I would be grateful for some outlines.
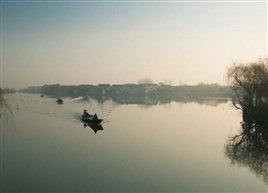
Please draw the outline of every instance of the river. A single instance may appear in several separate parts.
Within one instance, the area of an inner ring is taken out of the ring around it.
[[[93,99],[73,98],[63,98],[65,104],[61,105],[56,103],[56,99],[51,97],[42,98],[38,94],[18,94],[7,95],[8,100],[12,105],[12,114],[6,123],[2,121],[1,138],[1,186],[2,192],[267,192],[267,186],[260,176],[252,171],[250,167],[231,165],[231,161],[225,154],[224,147],[230,136],[238,131],[242,120],[241,115],[227,100],[213,99],[206,99],[203,103],[197,102],[185,103],[181,102],[159,103],[151,105],[139,104],[121,104],[108,100],[100,103]],[[92,128],[82,123],[80,117],[84,108],[104,119],[102,125]]]

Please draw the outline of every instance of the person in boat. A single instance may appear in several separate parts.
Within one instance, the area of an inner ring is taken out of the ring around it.
[[[93,119],[98,119],[98,117],[96,113],[95,113],[93,117]]]
[[[88,117],[89,117],[89,112],[88,114],[87,109],[84,109],[83,114],[83,116]]]

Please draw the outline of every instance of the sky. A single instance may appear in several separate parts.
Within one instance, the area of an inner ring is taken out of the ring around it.
[[[217,83],[221,85],[227,84],[225,76],[227,68],[231,66],[233,62],[250,62],[267,56],[267,2],[263,1],[240,2],[224,1],[149,1],[142,0],[100,1],[29,0],[25,1],[1,0],[1,87],[18,89],[30,86],[41,86],[45,84],[77,85],[84,84],[118,84],[135,83],[144,78],[151,79],[154,83],[167,82],[174,86],[183,84],[194,85],[202,82],[206,84]]]

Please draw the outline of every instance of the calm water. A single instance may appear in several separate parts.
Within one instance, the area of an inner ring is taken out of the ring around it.
[[[129,105],[121,105],[109,100],[101,104],[93,100],[87,100],[64,98],[64,105],[58,105],[55,98],[42,98],[38,95],[17,94],[9,96],[9,100],[17,103],[18,111],[14,110],[12,119],[2,131],[2,192],[9,192],[267,192],[267,187],[261,178],[248,167],[240,167],[236,165],[230,165],[231,161],[225,156],[224,146],[231,134],[235,134],[240,127],[241,114],[232,107],[229,103],[210,100],[203,104],[197,103],[183,103],[173,102],[163,105],[159,104],[150,106],[133,104]],[[90,127],[85,127],[80,120],[80,116],[84,108],[93,113],[97,112],[99,116],[104,119],[101,130],[96,132]]]

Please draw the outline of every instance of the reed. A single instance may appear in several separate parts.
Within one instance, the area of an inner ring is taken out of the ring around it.
[[[12,106],[5,97],[3,93],[0,93],[0,128],[1,130],[7,128],[8,128],[11,124],[13,128],[14,127],[14,123],[12,118],[13,110],[12,111]]]

